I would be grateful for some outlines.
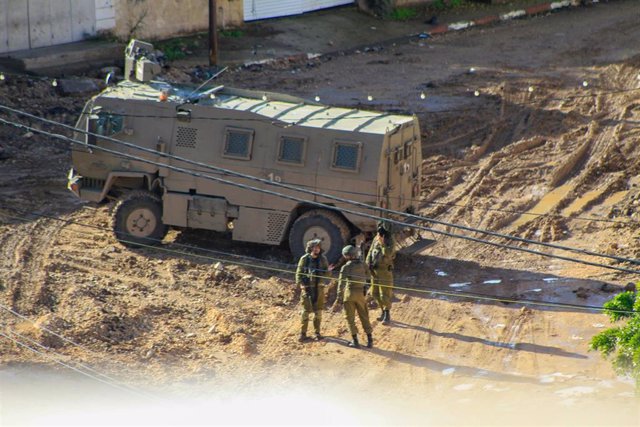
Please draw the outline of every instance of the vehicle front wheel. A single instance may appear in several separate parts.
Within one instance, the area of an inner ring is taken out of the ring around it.
[[[115,206],[112,218],[112,226],[115,237],[123,244],[127,246],[134,247],[159,244],[165,236],[167,232],[167,226],[162,223],[162,202],[160,198],[154,194],[144,191],[135,191],[125,195]]]

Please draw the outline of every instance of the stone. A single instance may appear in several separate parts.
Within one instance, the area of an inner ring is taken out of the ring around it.
[[[97,93],[100,89],[94,80],[86,78],[77,78],[73,79],[69,78],[70,79],[59,79],[57,89],[64,96],[78,94],[82,94]]]
[[[618,291],[619,289],[617,286],[609,284],[610,283],[603,283],[600,288],[601,291],[608,293],[613,293]]]

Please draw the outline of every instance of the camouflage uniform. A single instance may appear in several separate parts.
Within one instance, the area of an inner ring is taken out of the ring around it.
[[[371,293],[383,313],[380,320],[390,319],[389,314],[392,305],[393,289],[393,265],[395,258],[394,242],[390,234],[387,234],[385,239],[386,245],[378,234],[375,237],[366,258],[366,263],[371,272]]]
[[[313,247],[310,241],[307,247],[307,253],[300,258],[296,272],[296,284],[301,287],[301,303],[302,307],[301,320],[301,338],[305,337],[308,329],[309,313],[314,313],[313,323],[315,331],[317,337],[320,337],[320,331],[322,312],[325,302],[325,285],[328,281],[327,276],[329,275],[327,258],[321,252],[315,259],[311,253]]]
[[[348,323],[351,335],[355,338],[358,332],[355,322],[355,314],[357,313],[365,333],[369,336],[372,332],[372,328],[369,317],[365,296],[366,292],[365,288],[368,281],[369,275],[367,270],[363,263],[358,259],[351,259],[341,269],[338,282],[337,301],[343,301],[345,316]]]

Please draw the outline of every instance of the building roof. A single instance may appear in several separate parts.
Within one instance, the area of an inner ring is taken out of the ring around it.
[[[163,82],[153,82],[149,84],[124,81],[115,86],[107,89],[99,96],[107,98],[130,99],[160,102],[160,95],[165,90],[169,95],[166,102],[183,104],[190,99],[199,105],[222,109],[247,112],[262,116],[269,121],[314,128],[374,134],[385,134],[393,130],[396,126],[413,121],[412,116],[327,106],[286,95],[220,87],[195,91],[192,87],[173,85]]]

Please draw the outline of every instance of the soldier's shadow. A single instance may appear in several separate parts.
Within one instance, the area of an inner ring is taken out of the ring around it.
[[[461,365],[456,365],[444,363],[439,361],[418,356],[404,354],[397,352],[383,349],[375,346],[370,349],[361,344],[361,349],[349,349],[353,351],[363,351],[377,355],[399,363],[409,364],[416,367],[428,369],[432,371],[442,372],[448,370],[452,370],[452,375],[487,379],[506,382],[542,385],[537,378],[509,374]],[[350,341],[337,337],[325,337],[324,340],[328,343],[332,343],[347,347]]]
[[[453,370],[452,375],[494,380],[505,382],[532,384],[541,385],[539,379],[525,376],[504,373],[468,366],[450,364],[427,358],[404,354],[376,347],[366,350],[372,353],[389,359],[399,363],[409,364],[416,367],[428,369],[432,371],[443,372],[447,370]]]
[[[546,346],[533,343],[511,343],[489,340],[477,337],[450,332],[440,332],[426,327],[394,321],[391,325],[396,327],[410,329],[426,333],[435,336],[473,343],[478,343],[494,347],[505,348],[520,351],[530,352],[547,354],[557,356],[581,359],[587,359],[588,357],[579,353],[569,352],[557,347]]]

